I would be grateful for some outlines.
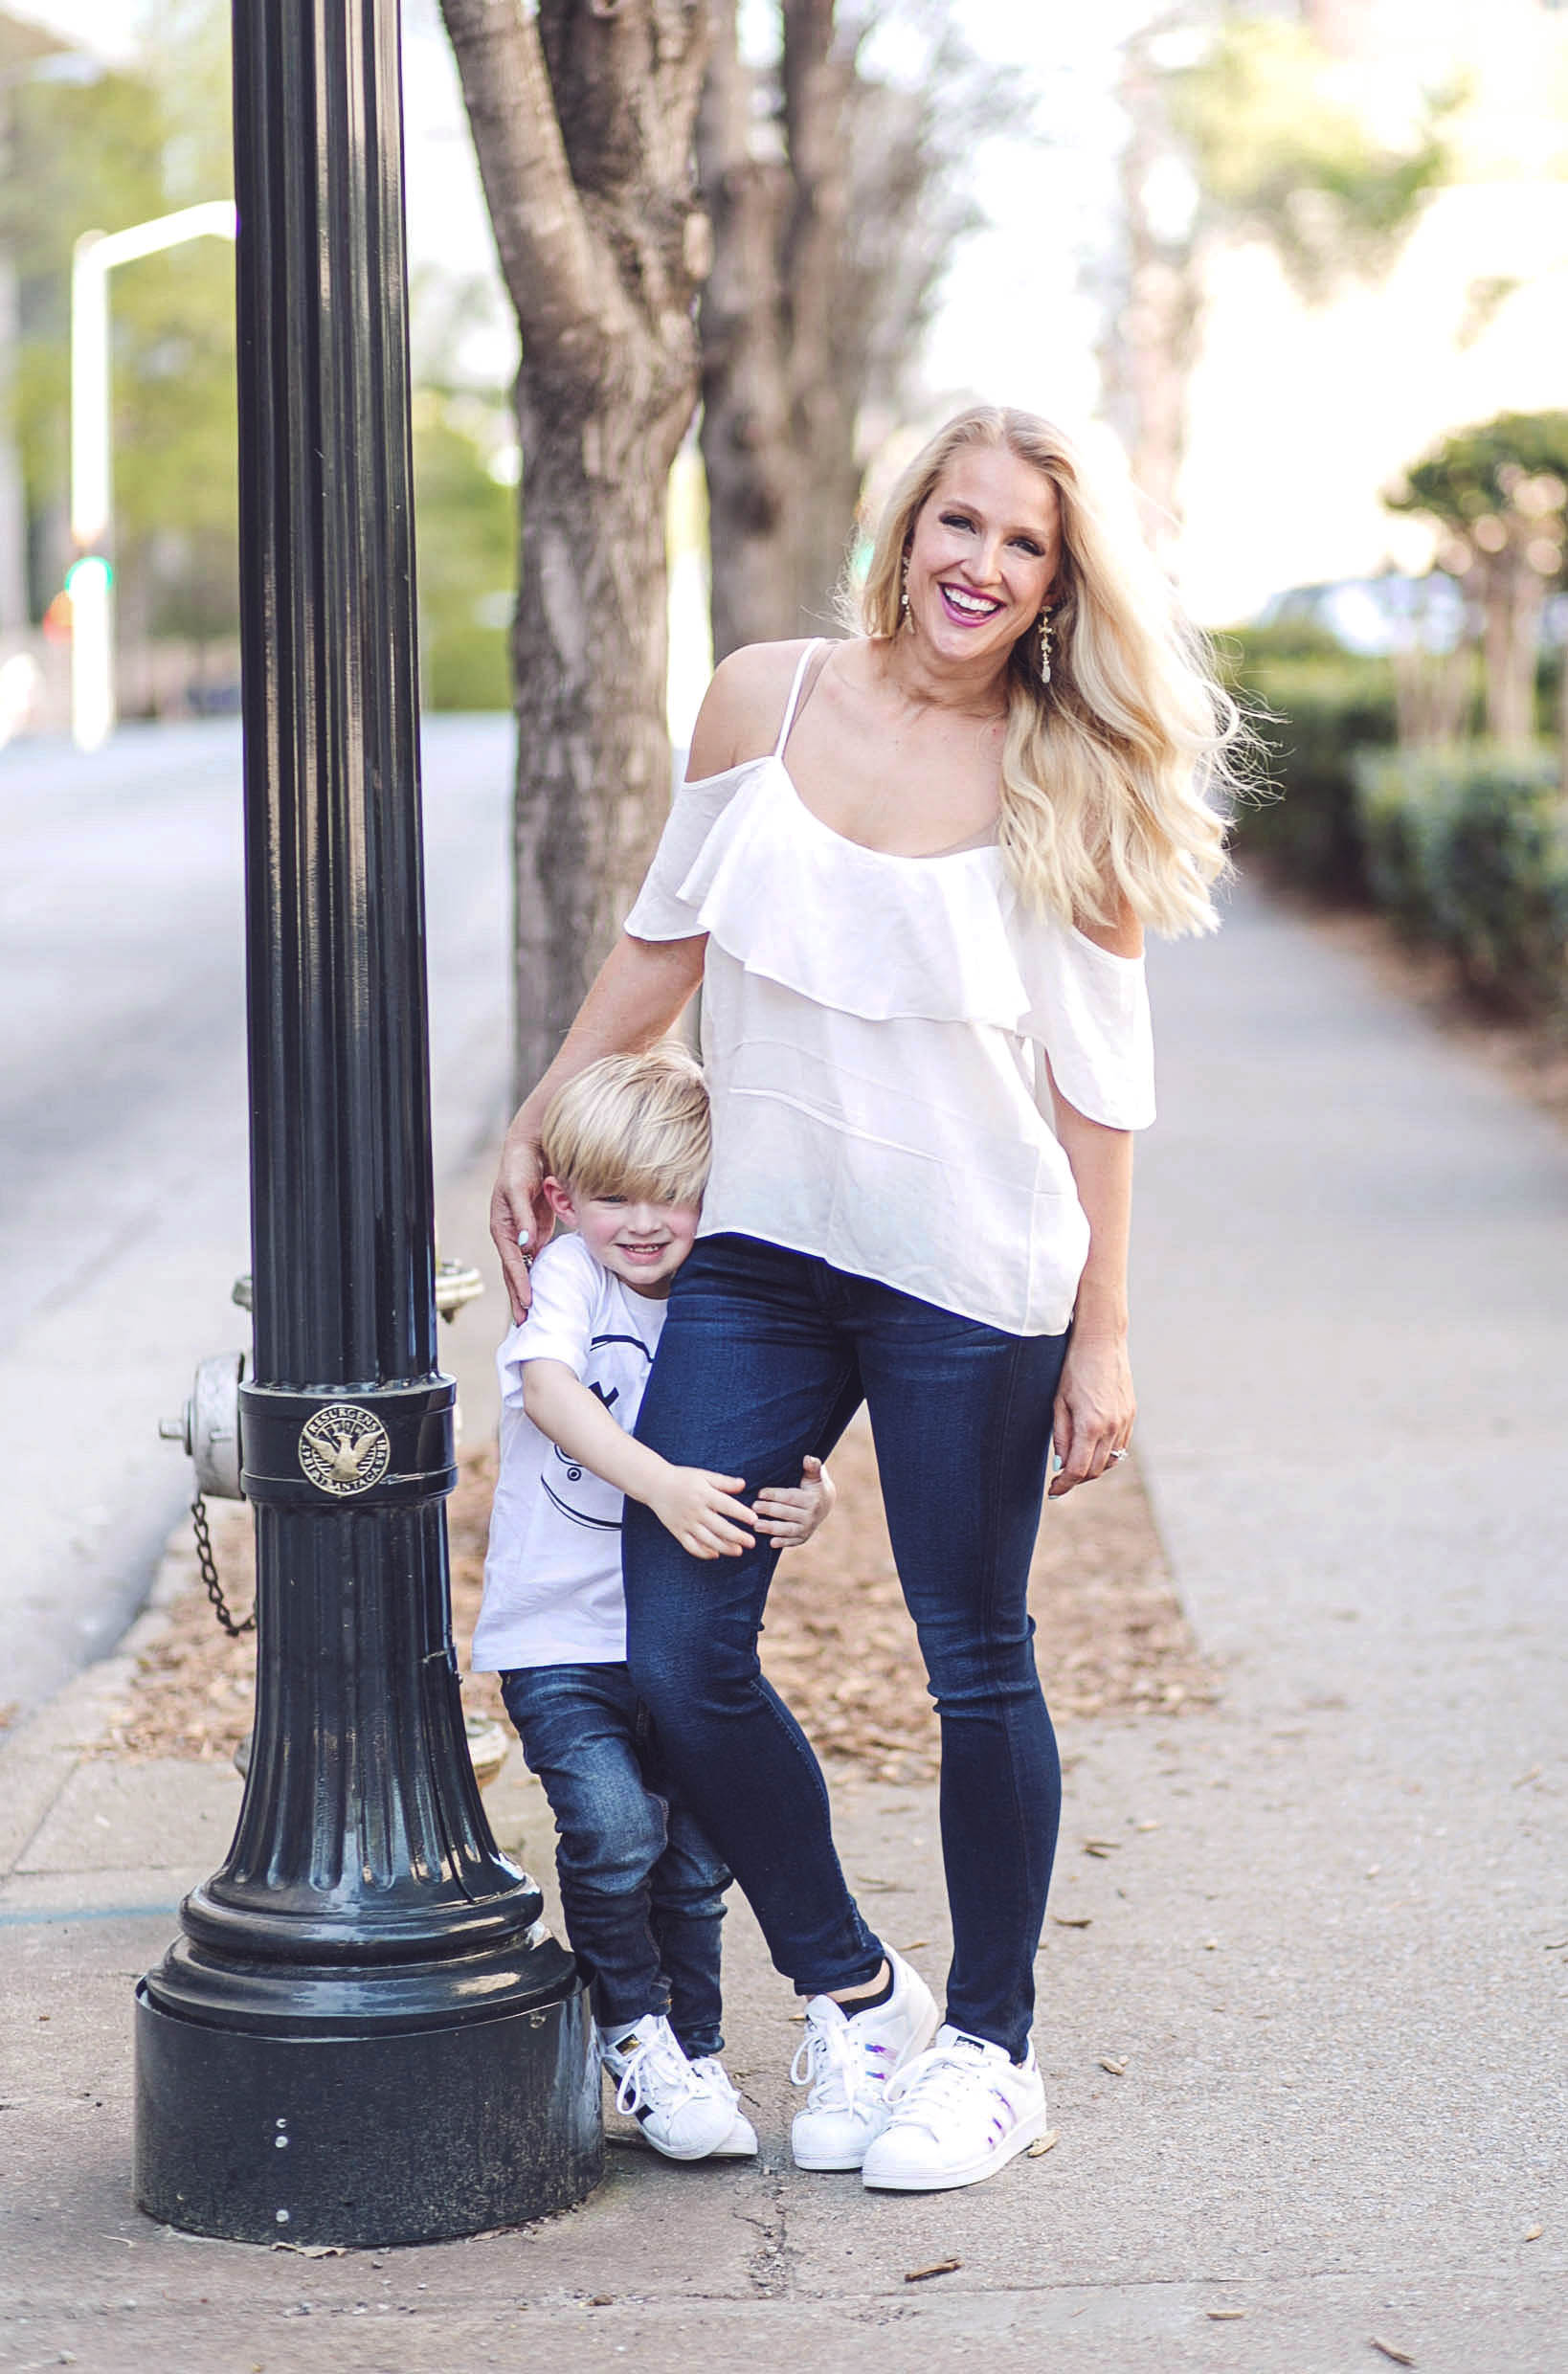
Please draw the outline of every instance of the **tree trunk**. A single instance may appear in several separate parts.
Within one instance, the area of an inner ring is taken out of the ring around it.
[[[1148,190],[1155,167],[1169,153],[1170,134],[1163,98],[1143,39],[1129,41],[1118,94],[1130,126],[1117,169],[1128,255],[1123,301],[1110,306],[1100,350],[1106,408],[1125,444],[1133,483],[1143,503],[1145,530],[1155,550],[1169,555],[1180,530],[1180,479],[1186,454],[1188,392],[1198,347],[1201,311],[1200,276],[1193,239],[1160,238],[1152,218]]]
[[[711,558],[711,621],[715,661],[748,643],[777,638],[790,632],[794,571],[792,541],[795,472],[787,392],[780,281],[780,241],[790,201],[790,171],[781,158],[756,153],[752,109],[753,76],[738,56],[734,0],[720,0],[714,9],[713,44],[698,123],[699,178],[713,225],[713,264],[701,305],[703,420],[701,441],[708,495]]]
[[[847,294],[845,263],[854,256],[850,218],[856,71],[854,59],[837,41],[834,0],[783,0],[782,90],[784,126],[794,183],[794,203],[786,232],[783,282],[788,323],[788,377],[792,442],[797,460],[794,547],[793,633],[816,633],[828,622],[859,491],[856,430],[862,374],[845,370],[840,313]]]
[[[1484,601],[1484,643],[1487,725],[1489,735],[1501,744],[1517,746],[1533,739],[1537,650],[1536,639],[1544,588],[1520,555],[1506,549],[1487,569]]]
[[[697,399],[699,363],[693,308],[709,244],[693,186],[693,131],[707,46],[707,0],[541,0],[535,12],[514,0],[443,0],[500,258],[523,340],[516,406],[523,458],[519,598],[513,646],[519,739],[515,815],[516,1079],[525,1091],[548,1064],[625,911],[668,806],[670,755],[665,721],[666,591],[663,519],[667,475]]]
[[[545,1069],[634,897],[669,803],[671,754],[665,720],[666,645],[664,482],[689,415],[692,393],[683,383],[661,418],[625,395],[560,431],[560,397],[534,374],[521,374],[518,397],[525,551],[514,634],[518,760],[514,823],[516,1043],[519,1084],[525,1090]]]

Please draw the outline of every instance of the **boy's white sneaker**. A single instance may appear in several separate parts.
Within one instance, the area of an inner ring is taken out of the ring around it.
[[[601,2062],[616,2082],[616,2107],[638,2120],[649,2144],[665,2156],[684,2162],[707,2158],[724,2147],[734,2124],[734,2103],[699,2075],[686,2058],[665,2017],[648,2013],[626,2028],[597,2028]]]
[[[738,2092],[719,2059],[713,2055],[691,2060],[689,2064],[694,2075],[718,2098],[728,2106],[731,2123],[725,2140],[716,2146],[710,2156],[721,2158],[756,2156],[758,2146],[757,2138],[751,2123],[740,2109]]]
[[[792,2149],[795,2164],[806,2170],[851,2170],[862,2166],[867,2149],[885,2122],[885,2091],[895,2072],[929,2044],[938,2023],[935,2003],[920,1975],[891,1949],[885,1950],[894,1980],[890,1999],[875,2007],[854,2012],[825,1994],[813,1998],[806,2006],[806,2033],[791,2066],[792,2082],[810,2087],[806,2103],[793,2119]]]
[[[1016,2066],[1002,2047],[943,2025],[930,2049],[907,2064],[887,2086],[885,2123],[863,2159],[862,2182],[867,2187],[917,2191],[953,2188],[977,2183],[995,2172],[1046,2131],[1045,2094],[1032,2047],[1025,2064]]]

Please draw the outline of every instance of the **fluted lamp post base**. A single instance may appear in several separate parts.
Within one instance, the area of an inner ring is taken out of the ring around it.
[[[569,1956],[543,1945],[521,1960],[546,1965],[527,1974],[540,1992],[491,2018],[414,2029],[387,2025],[329,2034],[277,2033],[209,2025],[169,2008],[164,1982],[170,1965],[142,1981],[136,1999],[136,2200],[149,2215],[187,2231],[260,2244],[368,2247],[436,2241],[524,2222],[580,2201],[596,2182],[601,2168],[600,2078],[591,2015]]]

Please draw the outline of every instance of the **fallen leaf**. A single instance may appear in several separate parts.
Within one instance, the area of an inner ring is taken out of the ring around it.
[[[1537,2223],[1527,2229],[1522,2238],[1527,2244],[1542,2237],[1544,2230],[1543,2225]]]
[[[345,2246],[306,2246],[284,2240],[275,2240],[271,2246],[273,2250],[300,2255],[312,2259],[321,2259],[348,2254]]]
[[[1109,2073],[1118,2076],[1124,2075],[1128,2065],[1126,2059],[1118,2059],[1103,2056],[1099,2060],[1098,2065]]]
[[[1547,1942],[1541,1950],[1554,1951],[1559,1951],[1568,1950],[1568,1937],[1561,1940]]]
[[[1244,2318],[1246,2311],[1239,2308],[1209,2309],[1205,2312],[1209,2320],[1217,2321],[1227,2320],[1239,2320]]]
[[[1388,2360],[1403,2367],[1414,2367],[1418,2363],[1415,2358],[1376,2336],[1371,2336],[1371,2346]]]
[[[1027,2147],[1026,2156],[1032,2159],[1042,2157],[1054,2147],[1058,2140],[1058,2131],[1050,2130]]]
[[[907,2272],[902,2279],[907,2283],[921,2282],[957,2271],[962,2263],[958,2258],[950,2258],[915,2270]]]
[[[1083,1851],[1086,1854],[1097,1859],[1105,1859],[1120,1850],[1121,1842],[1093,1838],[1084,1841]]]
[[[927,1947],[930,1941],[923,1937],[909,1941],[900,1950],[907,1954]]]
[[[1511,1783],[1511,1788],[1516,1789],[1523,1787],[1541,1776],[1543,1766],[1537,1762]]]
[[[1136,1823],[1135,1827],[1141,1833],[1147,1833],[1156,1831],[1162,1826],[1158,1820],[1146,1820]]]
[[[590,2307],[601,2307],[614,2304],[612,2296],[604,2295],[595,2295],[589,2297],[586,2304]]]
[[[1092,1924],[1092,1916],[1069,1916],[1053,1914],[1049,1916],[1055,1924],[1072,1929],[1084,1930]]]
[[[807,2017],[806,2013],[803,2009],[789,2015],[790,2022],[795,2024],[803,2023]]]

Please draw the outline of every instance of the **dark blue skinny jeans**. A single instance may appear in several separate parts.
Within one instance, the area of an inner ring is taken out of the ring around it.
[[[501,1675],[504,1696],[529,1769],[540,1779],[556,1821],[558,1879],[569,1939],[591,1983],[595,2019],[605,2028],[627,2027],[648,2012],[666,2016],[688,2058],[716,2054],[722,2049],[720,1967],[724,1894],[731,1878],[672,1787],[648,1710],[639,1700],[623,1663],[516,1669]]]
[[[744,1478],[746,1492],[797,1482],[804,1454],[823,1451],[862,1397],[872,1424],[892,1546],[942,1727],[941,1828],[953,1941],[947,1994],[949,2021],[1022,2057],[1033,2017],[1033,1977],[1059,1825],[1061,1764],[1036,1671],[1025,1593],[1049,1459],[1052,1408],[1067,1337],[1015,1337],[810,1257],[736,1235],[700,1240],[676,1278],[637,1435],[669,1460]],[[875,1975],[884,1950],[849,1895],[832,1840],[826,1784],[804,1733],[761,1673],[755,1648],[776,1555],[762,1544],[735,1559],[692,1559],[646,1509],[628,1501],[623,1539],[630,1674],[652,1714],[683,1797],[743,1887],[778,1967],[804,1995],[860,1985]]]

